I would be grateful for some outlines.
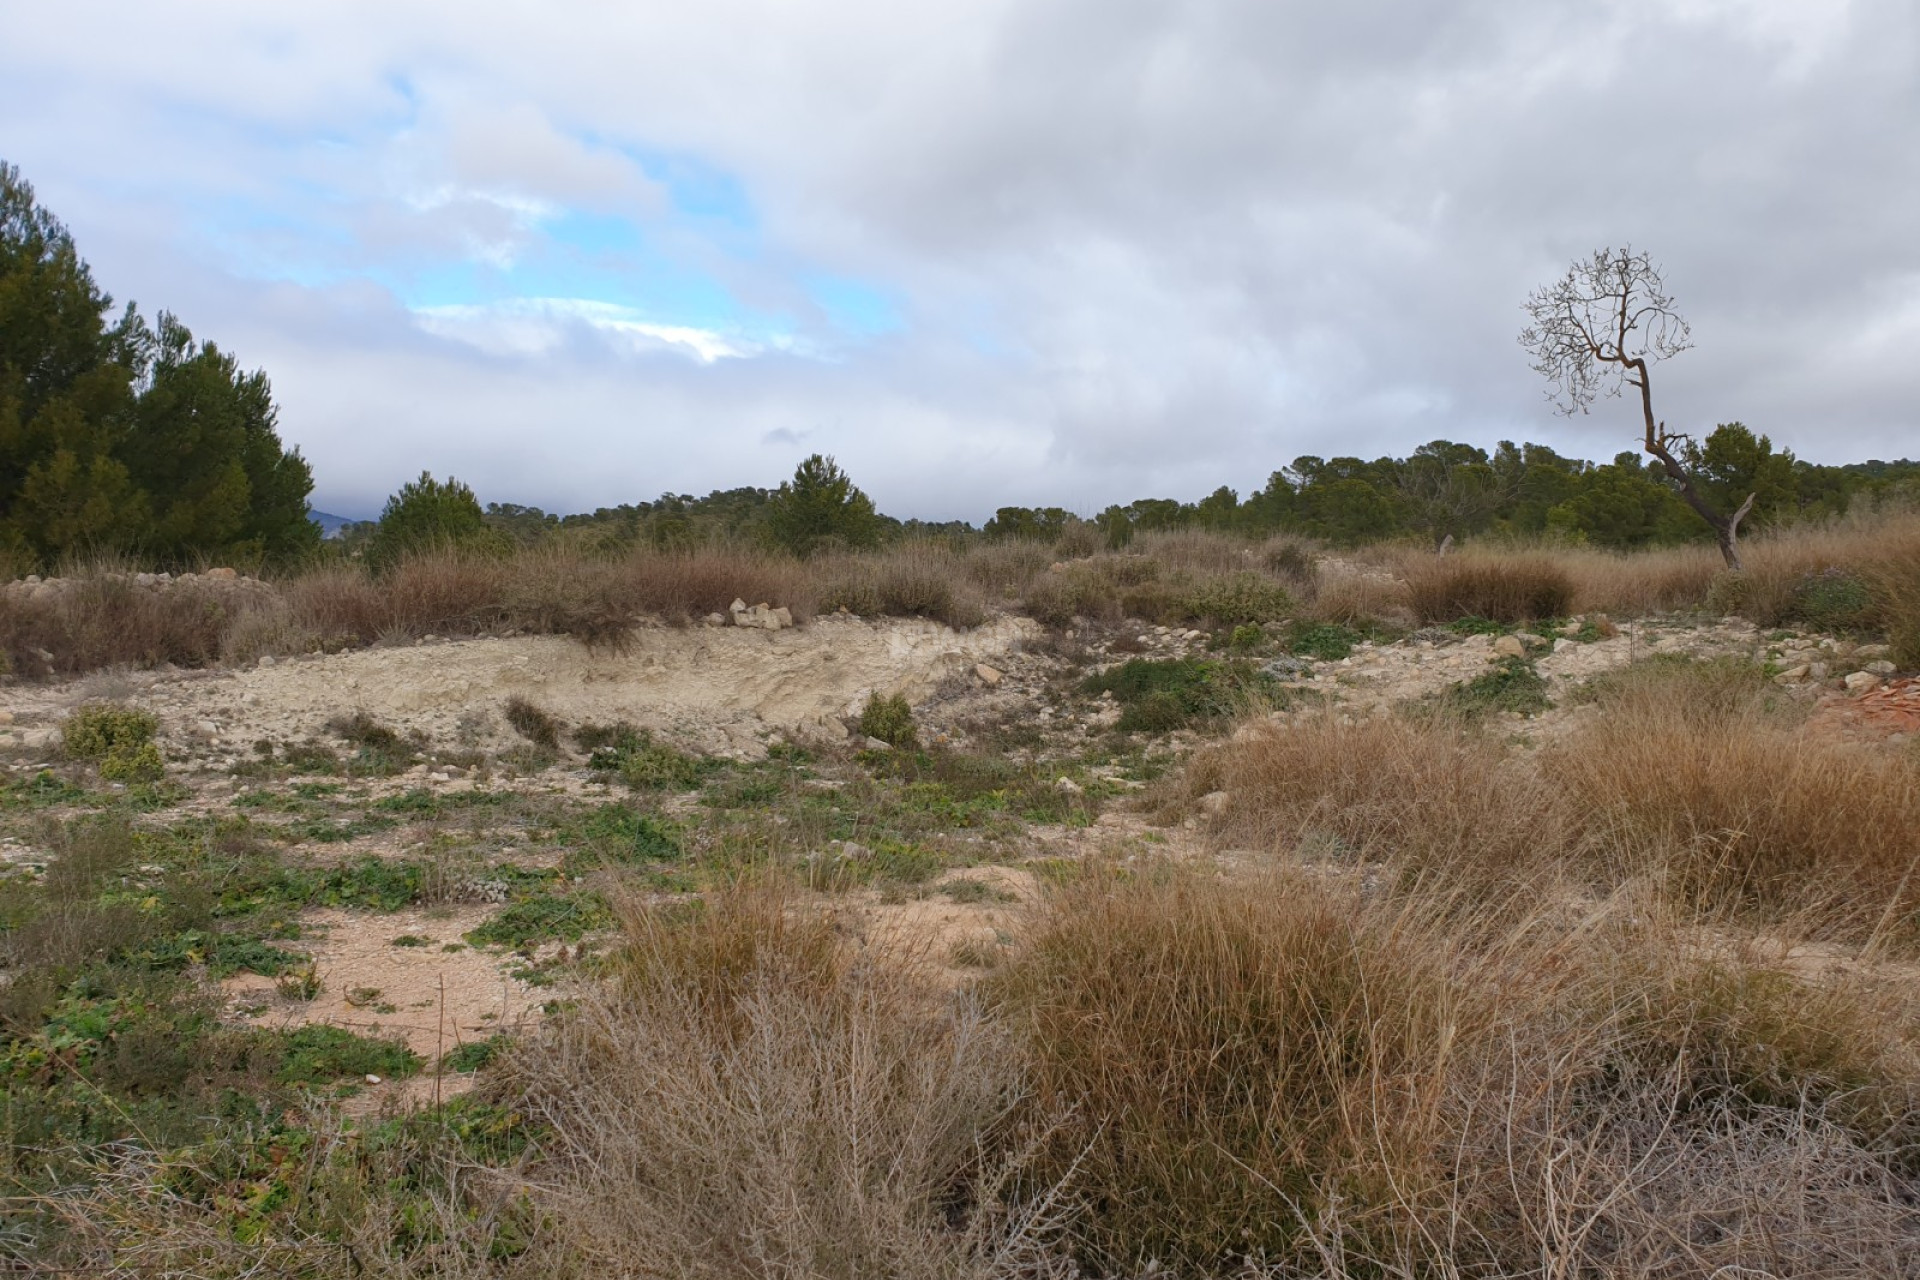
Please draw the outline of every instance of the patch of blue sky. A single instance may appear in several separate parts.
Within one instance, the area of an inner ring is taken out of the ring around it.
[[[821,310],[834,328],[853,338],[873,338],[900,331],[905,327],[904,318],[896,299],[880,288],[852,278],[828,275],[812,275],[802,282],[809,297]]]

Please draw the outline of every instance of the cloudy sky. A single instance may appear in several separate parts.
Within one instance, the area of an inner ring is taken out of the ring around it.
[[[833,453],[890,513],[979,520],[1003,503],[1053,502],[1089,512],[1110,501],[1254,488],[1298,454],[1401,453],[1430,439],[1534,439],[1602,459],[1634,445],[1632,407],[1612,400],[1573,422],[1554,417],[1516,339],[1525,295],[1598,246],[1630,242],[1660,262],[1698,345],[1656,373],[1657,408],[1676,426],[1739,419],[1816,461],[1920,455],[1920,12],[1912,0],[1353,0],[1311,6],[1274,0],[668,0],[551,4],[72,0],[8,7],[0,53],[0,157],[19,164],[117,298],[165,308],[273,377],[284,436],[315,463],[317,507],[362,516],[423,467],[470,481],[484,498],[566,509],[783,479],[806,452]]]

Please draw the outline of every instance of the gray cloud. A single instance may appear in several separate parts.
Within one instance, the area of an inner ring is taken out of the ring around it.
[[[1739,420],[1820,461],[1914,453],[1920,300],[1920,15],[1904,0],[1808,5],[1769,0],[1275,4],[1249,0],[951,0],[944,4],[642,4],[559,23],[520,7],[337,4],[293,17],[201,0],[159,13],[81,3],[24,14],[0,57],[0,135],[116,292],[164,303],[275,376],[286,432],[317,462],[323,502],[364,511],[422,466],[462,475],[489,497],[569,507],[782,478],[800,451],[833,451],[889,511],[979,519],[1001,502],[1062,501],[1085,509],[1128,497],[1253,486],[1298,454],[1401,452],[1432,438],[1531,438],[1596,457],[1633,447],[1631,414],[1613,403],[1574,423],[1553,418],[1515,340],[1524,295],[1597,246],[1631,240],[1660,260],[1700,345],[1657,373],[1660,410],[1675,424]],[[250,263],[294,251],[349,267],[356,252],[519,252],[533,234],[509,197],[628,216],[743,302],[793,317],[796,351],[707,363],[576,333],[539,357],[490,354],[430,333],[374,283],[262,281]],[[719,252],[628,159],[631,153],[688,157],[734,178],[753,202],[752,253]],[[865,342],[835,334],[795,281],[813,271],[869,281],[899,300],[903,330]],[[204,208],[224,202],[285,210],[286,220],[208,236]]]

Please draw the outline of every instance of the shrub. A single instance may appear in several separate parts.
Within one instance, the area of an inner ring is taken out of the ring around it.
[[[524,738],[535,745],[549,751],[557,751],[559,747],[559,736],[562,726],[559,720],[525,698],[515,695],[509,699],[503,712],[510,726]]]
[[[1490,556],[1464,555],[1419,560],[1407,567],[1406,584],[1415,613],[1423,624],[1442,624],[1466,617],[1480,617],[1504,623],[1519,623],[1570,614],[1576,587],[1568,571],[1548,555],[1514,555]]]
[[[1389,1185],[1382,1170],[1417,1168],[1425,1156],[1435,1063],[1443,1059],[1455,1001],[1445,972],[1413,937],[1343,910],[1336,899],[1305,886],[1151,871],[1125,879],[1105,874],[1063,890],[1030,944],[993,987],[1024,1034],[1037,1104],[1060,1119],[1046,1150],[1046,1176],[1065,1178],[1089,1211],[1074,1224],[1078,1253],[1095,1274],[1136,1274],[1153,1260],[1179,1274],[1226,1274],[1245,1258],[1285,1259],[1329,1196],[1384,1199]]]
[[[120,748],[112,751],[100,762],[100,775],[104,780],[127,783],[149,783],[159,781],[165,774],[164,759],[157,745],[148,741],[134,748]]]
[[[62,725],[63,742],[68,753],[77,758],[100,762],[117,753],[127,753],[149,744],[159,729],[157,717],[146,711],[110,703],[88,703],[76,709]]]
[[[1471,719],[1498,712],[1508,712],[1528,716],[1550,709],[1552,704],[1546,693],[1547,683],[1530,662],[1520,658],[1506,657],[1497,661],[1489,671],[1468,681],[1457,682],[1434,697],[1427,705],[1449,714]]]
[[[597,772],[617,774],[625,784],[637,790],[690,790],[698,785],[721,764],[709,758],[690,755],[655,741],[649,732],[622,725],[613,727],[585,726],[576,734],[576,740],[590,749],[589,768]]]
[[[1335,623],[1313,623],[1297,622],[1288,631],[1287,646],[1293,654],[1324,661],[1336,661],[1350,656],[1354,646],[1362,637],[1349,627]]]
[[[387,502],[364,552],[367,564],[379,570],[389,569],[409,553],[460,548],[504,550],[500,536],[487,525],[481,506],[469,487],[450,477],[443,483],[424,470],[417,480],[405,484]]]
[[[884,697],[876,692],[871,694],[861,713],[858,726],[861,733],[896,748],[911,748],[917,745],[917,733],[910,705],[904,696],[898,694]]]
[[[1133,659],[1089,677],[1081,684],[1082,691],[1091,694],[1111,693],[1123,709],[1116,727],[1124,731],[1159,732],[1214,721],[1244,708],[1266,682],[1245,663],[1189,659]]]
[[[289,1084],[315,1084],[370,1075],[401,1079],[418,1071],[421,1059],[400,1043],[364,1037],[333,1026],[311,1025],[277,1035],[282,1058],[276,1077]]]
[[[1258,574],[1242,572],[1206,579],[1186,593],[1181,604],[1188,617],[1224,625],[1272,621],[1284,617],[1293,610],[1294,601],[1284,588]]]
[[[1826,631],[1855,631],[1871,626],[1876,616],[1875,602],[1867,582],[1857,575],[1835,567],[1806,577],[1795,587],[1783,620],[1798,622],[1815,629]]]
[[[901,963],[849,964],[832,918],[763,887],[726,891],[701,909],[634,909],[624,914],[628,944],[612,963],[609,983],[590,991],[538,1041],[511,1050],[496,1069],[524,1112],[547,1129],[552,1212],[564,1213],[588,1274],[618,1273],[700,1280],[788,1276],[885,1276],[908,1280],[1005,1280],[1043,1274],[1052,1219],[1042,1200],[1031,1218],[1009,1203],[1018,1185],[1002,1156],[1021,1089],[1018,1049],[967,999],[930,999]]]

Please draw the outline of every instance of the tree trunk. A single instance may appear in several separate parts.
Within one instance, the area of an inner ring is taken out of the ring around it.
[[[1697,490],[1690,474],[1678,461],[1667,446],[1668,436],[1652,412],[1648,369],[1644,360],[1637,358],[1624,363],[1638,375],[1629,381],[1640,390],[1645,430],[1644,451],[1658,459],[1668,477],[1673,480],[1683,501],[1707,522],[1715,532],[1717,544],[1730,571],[1741,572],[1745,569],[1738,551],[1738,526],[1754,505],[1758,493],[1751,493],[1731,517],[1720,516]]]

